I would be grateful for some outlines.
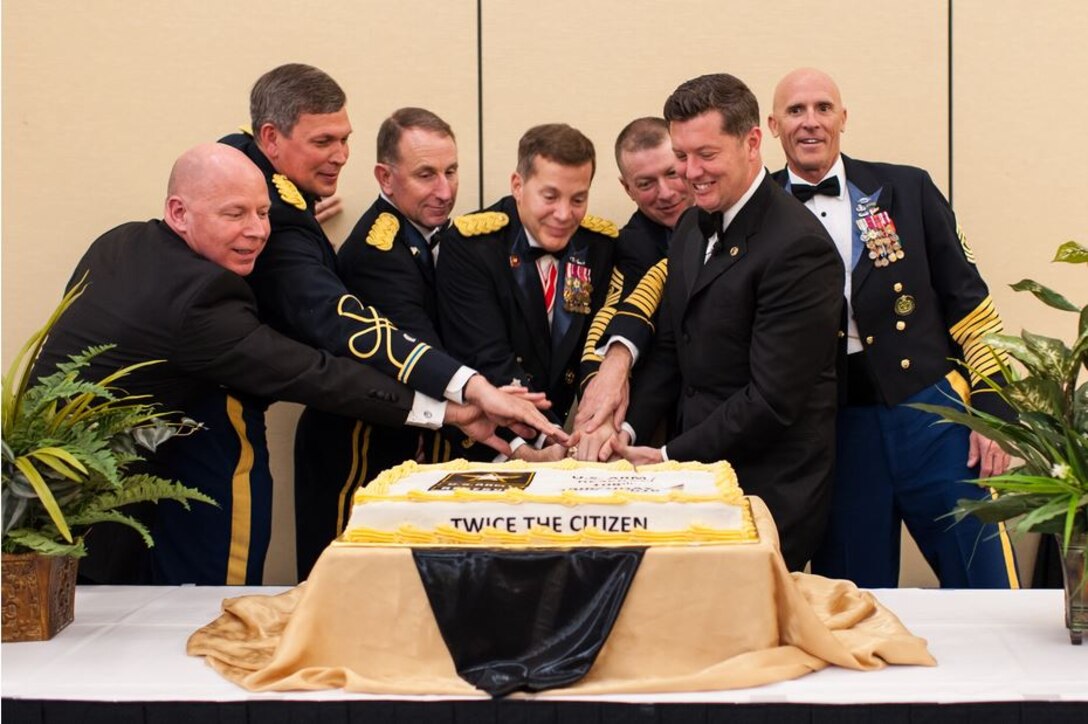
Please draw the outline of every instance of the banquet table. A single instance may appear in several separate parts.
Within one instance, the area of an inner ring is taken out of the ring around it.
[[[185,655],[187,637],[218,614],[222,599],[250,594],[276,594],[285,588],[85,586],[77,588],[76,621],[50,642],[7,643],[0,647],[1,686],[4,722],[108,721],[112,722],[219,721],[445,721],[452,722],[757,721],[957,721],[981,719],[991,722],[1088,721],[1088,646],[1071,646],[1064,626],[1061,590],[981,591],[894,589],[872,591],[915,634],[927,639],[937,667],[897,666],[862,673],[833,667],[792,680],[754,688],[723,691],[554,697],[544,701],[515,698],[499,700],[371,695],[334,690],[272,693],[246,691],[217,674],[200,658]]]

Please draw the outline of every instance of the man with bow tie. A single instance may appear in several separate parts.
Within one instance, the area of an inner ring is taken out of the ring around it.
[[[845,348],[839,366],[840,402],[834,495],[828,532],[811,565],[814,573],[852,580],[864,587],[898,586],[901,522],[905,523],[944,587],[1017,587],[1015,563],[1004,526],[982,525],[972,516],[953,526],[946,516],[960,498],[988,496],[987,490],[962,481],[1003,472],[1009,459],[998,445],[959,425],[936,425],[936,416],[906,407],[911,403],[951,405],[955,399],[1004,418],[1010,411],[977,373],[1000,379],[999,366],[981,337],[1001,330],[1002,324],[949,204],[925,171],[912,167],[854,160],[839,153],[847,116],[836,82],[819,70],[802,68],[785,75],[776,88],[769,128],[781,141],[789,165],[774,177],[804,203],[831,235],[845,264],[846,325],[840,332]],[[967,369],[950,359],[965,360]]]
[[[615,225],[587,214],[590,187],[596,166],[593,143],[577,130],[565,124],[547,124],[528,129],[519,142],[517,167],[511,178],[511,195],[478,213],[456,218],[442,241],[437,274],[440,325],[448,352],[474,366],[496,385],[522,385],[533,391],[546,393],[554,420],[561,424],[567,416],[583,374],[579,361],[594,313],[604,304],[611,282]],[[538,441],[517,439],[511,442],[515,458],[537,461],[560,458],[568,451],[557,444],[540,450]],[[464,450],[465,456],[490,460],[494,454],[476,445]],[[612,293],[619,297],[618,283]]]
[[[615,451],[637,465],[668,460],[712,462],[725,459],[733,465],[744,490],[765,500],[778,526],[784,559],[792,571],[803,568],[821,538],[830,501],[836,397],[835,374],[836,335],[841,311],[842,264],[825,230],[805,209],[772,181],[762,165],[758,102],[744,83],[729,74],[715,74],[684,82],[665,102],[665,114],[680,175],[686,179],[698,208],[684,213],[673,234],[655,339],[640,374],[635,378],[624,430],[603,447],[603,455]],[[675,413],[677,434],[661,448],[633,445],[651,434],[661,419]]]

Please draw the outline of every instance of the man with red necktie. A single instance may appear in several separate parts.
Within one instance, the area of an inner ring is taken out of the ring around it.
[[[447,351],[500,385],[518,384],[546,394],[552,405],[551,414],[557,423],[564,422],[584,373],[578,364],[594,315],[609,294],[616,226],[587,214],[589,191],[595,168],[594,144],[580,132],[565,124],[546,124],[529,129],[519,141],[517,170],[511,175],[511,194],[483,211],[457,218],[442,240],[437,269],[439,319]],[[538,441],[512,440],[513,457],[534,461],[557,459],[569,452],[558,444],[540,450]],[[476,445],[463,448],[467,457],[491,459],[494,454]]]

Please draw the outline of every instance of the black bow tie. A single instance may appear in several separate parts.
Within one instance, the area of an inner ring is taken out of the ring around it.
[[[547,250],[542,247],[529,247],[528,252],[528,256],[534,263],[547,254],[556,258],[557,260],[562,258],[566,254],[567,247],[563,247],[562,249],[552,252]]]
[[[796,198],[803,203],[811,199],[814,195],[819,194],[837,197],[840,193],[840,184],[837,176],[833,176],[825,179],[815,186],[806,184],[791,183],[791,191]]]
[[[723,231],[724,215],[722,211],[708,212],[700,209],[698,216],[698,225],[704,237],[708,240],[715,234],[719,234]]]

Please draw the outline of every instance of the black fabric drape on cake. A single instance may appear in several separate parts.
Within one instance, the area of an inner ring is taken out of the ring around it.
[[[449,549],[416,549],[413,555],[436,621],[460,676],[473,685],[497,698],[519,690],[536,691],[570,685],[586,675],[608,636],[642,558],[644,548],[585,548],[559,551],[509,551]]]

